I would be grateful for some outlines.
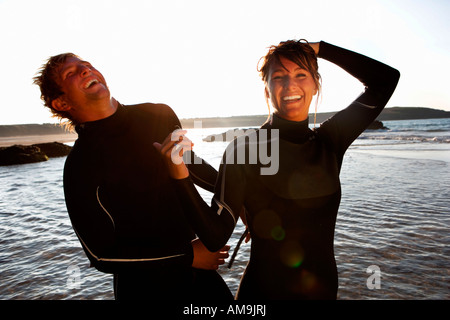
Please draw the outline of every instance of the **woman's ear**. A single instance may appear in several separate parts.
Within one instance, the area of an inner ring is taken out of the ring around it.
[[[269,91],[266,85],[265,90],[265,99],[268,109],[268,113],[270,116],[270,102],[269,104],[270,96]]]
[[[265,87],[265,91],[264,89],[266,101],[267,100],[271,99],[270,98],[270,94],[268,89],[266,85]]]
[[[55,110],[60,111],[68,111],[70,108],[70,106],[66,103],[62,97],[57,97],[59,98],[54,99],[51,103],[52,106]]]

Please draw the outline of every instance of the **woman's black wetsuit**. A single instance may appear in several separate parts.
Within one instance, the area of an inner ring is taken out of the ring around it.
[[[116,299],[160,299],[233,298],[227,287],[216,271],[197,270],[192,268],[193,254],[191,242],[195,235],[185,216],[184,210],[178,199],[174,182],[169,176],[166,165],[153,145],[154,142],[161,142],[174,130],[181,127],[179,120],[173,111],[167,105],[146,103],[132,106],[119,105],[117,110],[111,117],[77,126],[78,138],[66,161],[64,172],[64,189],[67,208],[74,229],[91,264],[100,271],[114,274],[114,286]],[[218,172],[207,163],[195,164],[197,159],[188,167],[196,183],[212,192]]]
[[[219,176],[211,208],[199,199],[188,178],[177,182],[185,206],[190,208],[187,212],[200,239],[212,250],[219,248],[227,241],[238,218],[241,208],[245,205],[247,222],[252,239],[250,260],[242,279],[236,299],[336,299],[338,284],[337,269],[334,256],[333,241],[336,218],[341,197],[339,174],[345,151],[358,136],[375,120],[390,98],[396,87],[399,77],[398,71],[384,64],[354,52],[321,41],[318,56],[340,66],[364,84],[366,89],[355,101],[314,130],[308,129],[308,121],[298,122],[287,121],[274,115],[255,133],[237,139],[227,147],[219,172]],[[278,161],[277,174],[262,174],[261,169],[269,165],[261,163],[252,135],[256,135],[259,149],[267,142],[272,161]],[[237,158],[229,155],[237,154],[246,151],[246,163],[239,164]],[[250,164],[248,158],[258,154],[258,164]],[[266,140],[262,138],[264,133],[270,137]]]

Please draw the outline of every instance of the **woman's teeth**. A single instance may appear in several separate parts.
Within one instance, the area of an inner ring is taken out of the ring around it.
[[[287,96],[283,97],[283,100],[286,101],[300,100],[303,97],[299,95],[294,95],[292,96]]]

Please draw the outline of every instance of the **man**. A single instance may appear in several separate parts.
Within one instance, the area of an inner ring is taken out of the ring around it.
[[[220,276],[215,271],[228,255],[228,246],[214,253],[207,251],[195,236],[185,216],[166,166],[152,143],[160,143],[173,131],[181,126],[176,114],[166,105],[149,103],[130,106],[124,106],[111,97],[109,89],[103,75],[89,63],[70,53],[51,57],[33,80],[41,88],[41,98],[55,116],[66,121],[69,127],[74,127],[79,136],[66,162],[64,170],[64,189],[67,208],[74,229],[91,264],[100,271],[114,274],[114,290],[116,299],[161,299],[206,298],[227,299],[232,297],[228,288]],[[190,175],[199,186],[212,192],[217,174],[216,170],[204,161],[191,161],[189,168]]]

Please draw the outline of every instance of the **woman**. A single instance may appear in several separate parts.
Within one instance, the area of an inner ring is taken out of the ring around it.
[[[288,41],[272,47],[264,58],[260,73],[265,85],[266,98],[270,101],[274,109],[272,116],[256,133],[258,149],[264,147],[278,154],[278,171],[274,174],[262,174],[261,169],[267,165],[258,160],[256,164],[236,160],[236,155],[244,149],[248,160],[254,152],[255,140],[249,135],[247,140],[237,138],[227,149],[220,169],[214,197],[210,208],[203,202],[188,178],[189,174],[183,165],[176,166],[168,161],[181,194],[194,229],[209,250],[214,251],[221,247],[229,237],[243,207],[245,207],[247,224],[252,238],[250,259],[237,293],[237,299],[337,299],[338,278],[333,246],[335,223],[341,196],[339,174],[345,152],[350,145],[377,117],[392,95],[399,79],[399,72],[384,64],[354,52],[323,42],[310,44],[303,41]],[[364,84],[366,90],[345,109],[336,114],[314,130],[309,129],[308,115],[311,102],[321,89],[317,61],[317,56],[339,66]],[[161,150],[167,157],[176,141],[167,141]]]

